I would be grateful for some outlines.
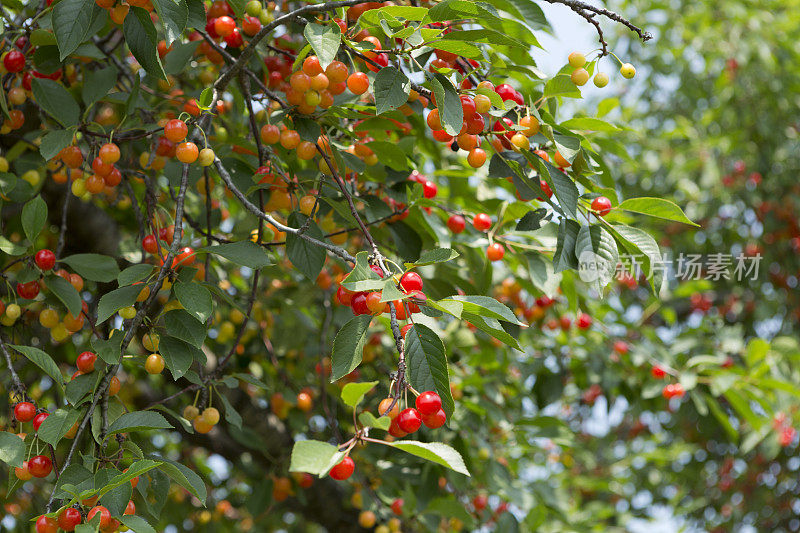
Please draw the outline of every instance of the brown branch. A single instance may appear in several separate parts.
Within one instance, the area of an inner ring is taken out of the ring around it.
[[[600,15],[619,23],[636,33],[643,42],[652,39],[652,35],[648,32],[641,29],[628,20],[616,13],[612,11],[583,2],[579,0],[544,0],[552,4],[561,4],[568,7],[597,27],[596,21],[591,21],[588,13]]]

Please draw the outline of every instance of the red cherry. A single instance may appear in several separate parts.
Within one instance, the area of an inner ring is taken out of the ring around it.
[[[372,271],[376,273],[379,277],[383,278],[384,274],[384,273],[381,267],[377,265],[371,265],[370,267]]]
[[[517,92],[513,87],[508,84],[500,84],[495,88],[495,92],[504,100],[515,100],[515,93]]]
[[[592,319],[589,315],[585,313],[581,313],[578,317],[576,324],[579,329],[586,329],[590,327],[592,323]]]
[[[613,349],[617,354],[621,355],[625,355],[629,352],[629,347],[627,343],[623,341],[614,341]]]
[[[548,198],[552,197],[553,193],[551,188],[547,182],[543,179],[540,179],[540,187],[544,193],[547,197]]]
[[[476,107],[473,98],[467,95],[460,95],[460,99],[462,107],[463,113],[463,118],[468,121],[476,112]]]
[[[32,426],[33,424],[34,431],[38,431],[39,428],[43,422],[49,415],[49,413],[45,412],[44,412],[37,414],[33,419]]]
[[[59,527],[55,519],[42,515],[37,519],[36,524],[36,533],[57,533]]]
[[[22,71],[25,65],[25,57],[23,53],[19,51],[15,50],[10,50],[6,55],[3,60],[4,66],[8,72],[14,73]]]
[[[34,404],[30,402],[19,402],[14,408],[14,415],[16,420],[23,423],[30,421],[36,416],[36,408]]]
[[[464,217],[457,215],[452,215],[448,218],[447,223],[448,227],[453,233],[458,234],[464,231],[466,224]]]
[[[440,409],[436,412],[431,414],[422,415],[422,420],[426,427],[432,429],[436,429],[444,425],[446,421],[446,414],[443,409]]]
[[[340,285],[337,290],[336,297],[340,304],[347,306],[351,305],[354,294],[353,292]]]
[[[407,272],[401,277],[400,281],[400,285],[405,292],[409,293],[414,291],[418,291],[422,290],[423,285],[423,281],[420,275],[415,272]]]
[[[487,248],[487,258],[492,262],[501,260],[504,256],[505,250],[501,243],[491,243]]]
[[[472,220],[472,227],[479,231],[485,231],[492,227],[492,217],[491,217],[485,213],[478,213]]]
[[[398,424],[398,417],[396,417],[391,420],[390,426],[388,430],[389,434],[396,438],[402,438],[408,434],[400,428]]]
[[[476,496],[475,496],[472,503],[476,511],[480,511],[486,508],[488,503],[488,496],[481,494]]]
[[[363,292],[359,292],[354,295],[351,302],[351,306],[354,314],[359,315],[368,314],[370,313],[369,308],[367,304],[367,293]]]
[[[99,524],[101,531],[111,530],[112,519],[109,510],[103,506],[97,506],[92,508],[87,515],[87,522],[90,522],[99,512],[100,516],[100,524]]]
[[[81,523],[82,517],[80,511],[73,507],[68,507],[61,512],[58,516],[58,526],[65,531],[73,531],[77,525]]]
[[[250,16],[246,16],[242,22],[242,29],[245,34],[249,36],[254,36],[261,28],[261,24],[260,20],[256,17]]]
[[[227,43],[228,47],[235,48],[240,48],[243,44],[243,38],[241,34],[238,29],[234,29],[230,34],[224,37],[225,42]]]
[[[397,417],[398,427],[403,431],[407,433],[414,433],[421,427],[422,421],[420,414],[415,408],[407,408],[399,413]]]
[[[422,183],[423,187],[423,193],[425,198],[431,198],[435,197],[438,191],[437,185],[431,181],[427,180]]]
[[[219,17],[214,20],[214,28],[217,35],[224,38],[232,33],[236,28],[236,24],[233,18],[229,16],[225,15],[220,17]]]
[[[439,394],[433,391],[427,391],[422,393],[416,398],[415,405],[420,414],[424,416],[425,415],[434,414],[440,410],[442,406],[442,403]]]
[[[592,200],[591,204],[591,208],[597,215],[602,217],[608,214],[611,210],[611,202],[607,197],[601,196]]]
[[[666,373],[664,369],[657,365],[652,367],[651,372],[652,376],[657,379],[661,379],[665,377]]]
[[[157,240],[155,236],[151,234],[144,237],[142,241],[142,246],[145,252],[152,254],[157,253],[158,247]]]
[[[43,249],[36,253],[35,258],[35,262],[38,267],[43,271],[49,271],[54,267],[56,258],[54,253],[48,249]]]
[[[50,474],[52,470],[52,464],[51,459],[43,455],[38,455],[31,458],[28,462],[28,470],[34,477],[43,478]]]
[[[404,500],[399,498],[397,498],[392,502],[391,507],[393,513],[398,516],[402,515]]]
[[[355,465],[353,460],[348,456],[338,463],[330,470],[329,474],[331,478],[338,480],[346,480],[353,474]]]
[[[34,280],[26,283],[17,283],[16,289],[19,296],[24,299],[34,299],[38,296],[40,289],[38,281]]]
[[[81,373],[91,373],[94,369],[95,363],[97,356],[93,352],[85,351],[79,355],[76,361],[76,365],[78,369]]]

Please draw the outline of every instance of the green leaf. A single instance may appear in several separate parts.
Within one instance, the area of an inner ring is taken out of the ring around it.
[[[599,225],[582,226],[578,233],[575,246],[575,253],[578,259],[578,271],[581,279],[601,291],[613,278],[619,258],[616,242],[609,232]]]
[[[146,278],[153,273],[154,266],[147,264],[135,264],[125,269],[117,276],[117,280],[120,287],[133,284]],[[144,288],[143,284],[140,288]]]
[[[42,156],[45,160],[50,160],[57,156],[62,149],[68,146],[72,143],[74,132],[71,130],[51,129],[42,137],[39,149]]]
[[[182,32],[186,27],[188,19],[188,7],[185,0],[153,0],[153,4],[164,27],[166,37],[165,41],[167,46],[171,45],[175,40],[179,38]]]
[[[581,94],[579,89],[572,81],[570,75],[564,74],[559,74],[548,80],[545,86],[543,96],[547,98],[558,96],[564,96],[574,98],[581,98]]]
[[[453,448],[445,444],[436,442],[428,443],[406,440],[400,440],[388,444],[393,447],[422,458],[444,466],[464,475],[471,476],[465,464],[461,455]]]
[[[448,309],[458,309],[458,314],[454,314],[454,316],[460,317],[462,312],[466,312],[480,316],[502,320],[519,325],[524,325],[508,307],[491,297],[479,295],[454,295],[440,301],[439,304],[448,306]]]
[[[40,195],[37,195],[23,206],[21,216],[21,222],[25,233],[29,241],[33,243],[43,228],[47,219],[48,213],[47,205]]]
[[[145,519],[140,516],[134,515],[123,515],[118,517],[119,521],[129,529],[135,533],[156,533],[156,531]]]
[[[119,273],[119,269],[116,262],[112,257],[96,254],[77,254],[58,260],[63,263],[69,266],[84,278],[92,281],[109,282],[115,279]]]
[[[60,53],[59,59],[63,61],[66,57],[76,50],[81,43],[87,39],[91,24],[94,15],[93,11],[102,9],[92,2],[84,0],[62,0],[53,6],[52,19],[52,25]]]
[[[499,321],[495,319],[464,312],[461,318],[485,333],[499,340],[505,344],[517,350],[523,351],[517,340],[504,329]]]
[[[315,281],[321,271],[325,261],[326,253],[324,249],[305,240],[291,233],[287,233],[286,238],[286,250],[287,256],[293,265],[311,281]],[[288,225],[295,228],[301,228],[308,218],[298,212],[294,212],[289,215]],[[306,231],[306,234],[319,240],[325,240],[322,232],[315,222],[311,221]]]
[[[561,126],[573,130],[583,130],[605,132],[611,132],[611,133],[620,131],[620,128],[607,122],[596,118],[584,117],[577,118],[572,118],[561,123]]]
[[[78,317],[82,311],[82,301],[79,294],[72,284],[60,276],[51,275],[44,279],[47,287],[63,304],[74,317]]]
[[[213,311],[213,302],[211,294],[207,289],[198,283],[178,281],[173,286],[173,290],[178,300],[189,313],[201,322],[205,322]]]
[[[196,473],[187,467],[177,462],[155,456],[153,458],[163,462],[158,468],[199,499],[203,505],[205,505],[207,494],[207,490],[204,482]]]
[[[679,206],[672,202],[663,198],[647,197],[634,198],[623,201],[617,208],[623,210],[647,215],[658,218],[680,222],[699,227],[699,225],[691,221],[684,213]]]
[[[407,372],[411,386],[419,392],[434,391],[438,393],[442,401],[442,406],[449,419],[452,415],[454,408],[454,401],[451,394],[447,361],[444,344],[437,334],[429,328],[421,324],[415,324],[406,332],[405,354]]]
[[[324,70],[335,58],[341,42],[341,31],[337,23],[331,23],[324,25],[314,23],[310,23],[305,26],[304,35],[318,57],[321,66]]]
[[[289,469],[290,472],[303,472],[322,477],[336,464],[344,457],[344,453],[339,451],[337,447],[328,443],[314,440],[303,440],[295,442],[292,450]]]
[[[164,58],[164,69],[167,74],[175,75],[180,73],[184,69],[191,59],[202,40],[198,40],[185,43],[177,41],[173,42],[172,49],[168,52]],[[203,7],[199,8],[204,12]],[[205,15],[203,19],[205,22]],[[191,2],[188,4],[191,6]]]
[[[13,243],[4,237],[0,236],[0,251],[12,256],[17,256],[25,254],[27,252],[27,248],[23,246]]]
[[[82,99],[87,107],[105,97],[108,93],[115,85],[117,81],[118,73],[117,69],[112,66],[101,69],[87,72],[85,81],[82,88]]]
[[[548,212],[546,208],[539,208],[525,214],[518,222],[515,229],[517,231],[535,231],[541,227],[541,222]]]
[[[418,260],[412,263],[406,263],[406,267],[413,266],[422,266],[449,261],[458,257],[460,254],[456,251],[449,248],[435,248],[435,249],[423,252]]]
[[[204,360],[205,356],[199,348],[180,339],[168,336],[162,336],[159,343],[159,351],[164,358],[166,366],[171,372],[175,381],[183,376],[189,368],[195,359]],[[196,323],[199,324],[196,320],[192,320]]]
[[[392,66],[388,66],[379,70],[374,80],[373,86],[376,108],[376,114],[379,115],[387,111],[396,109],[407,102],[411,86],[411,82],[403,72]]]
[[[48,416],[41,425],[37,433],[38,437],[45,442],[54,446],[59,442],[70,429],[81,417],[81,411],[75,409],[61,408]]]
[[[163,318],[166,331],[170,336],[177,338],[189,343],[197,348],[201,348],[205,340],[207,332],[205,325],[194,319],[186,310],[177,309],[165,313]]]
[[[64,394],[64,378],[54,360],[46,353],[34,347],[17,345],[11,345],[12,348],[22,354],[41,369],[54,380],[60,391]]]
[[[69,381],[66,385],[65,392],[65,396],[68,402],[73,405],[77,405],[80,400],[85,397],[85,395],[93,390],[95,385],[98,380],[98,373],[92,372],[93,373],[79,375]]]
[[[248,240],[231,243],[223,244],[203,248],[199,250],[221,256],[239,265],[246,266],[253,269],[259,269],[272,263],[266,251],[260,246]]]
[[[363,411],[358,415],[358,419],[361,424],[365,427],[375,427],[384,430],[388,430],[391,423],[391,419],[387,416],[383,416],[376,418],[373,414],[368,411]]]
[[[335,337],[332,350],[332,371],[331,382],[335,382],[348,374],[356,368],[361,362],[363,355],[363,350],[366,340],[366,334],[372,317],[369,315],[360,315],[355,317],[345,324]]]
[[[575,221],[568,219],[562,219],[559,226],[556,251],[553,257],[554,272],[557,273],[570,268],[578,268],[578,263],[575,250],[578,232],[580,231],[580,225]]]
[[[103,487],[98,490],[97,495],[101,497],[116,488],[125,484],[129,484],[131,480],[157,467],[161,466],[162,463],[148,459],[143,459],[133,463],[125,472],[120,472],[109,479]],[[161,415],[147,411],[140,413],[150,413],[162,418]],[[123,415],[118,421],[128,415]],[[138,414],[136,413],[128,413],[131,414]]]
[[[355,383],[349,383],[344,386],[341,392],[341,397],[344,403],[349,406],[354,408],[362,401],[363,397],[379,383],[378,381],[371,381],[373,382]]]
[[[441,37],[446,40],[463,41],[473,43],[479,42],[516,47],[527,51],[529,46],[496,30],[483,28],[479,29],[455,31],[445,34]],[[439,48],[441,41],[437,41],[429,45],[435,48]]]
[[[574,160],[580,149],[580,140],[576,137],[554,134],[553,137],[554,143],[559,153],[566,159],[571,162]]]
[[[119,330],[113,330],[109,339],[94,338],[91,342],[92,347],[97,355],[108,364],[118,364],[122,356],[121,349],[122,343],[124,339],[125,333]]]
[[[526,152],[526,157],[533,158],[541,174],[551,187],[561,207],[565,213],[574,219],[577,219],[577,204],[579,192],[574,182],[569,177],[547,161],[539,157]]]
[[[109,292],[105,294],[100,298],[97,309],[97,324],[101,324],[119,310],[125,307],[133,305],[142,289],[142,286],[136,285],[128,285]]]
[[[444,129],[449,135],[457,135],[461,129],[463,124],[463,110],[459,96],[454,86],[446,77],[439,73],[435,73],[431,81],[436,100],[441,122]]]
[[[151,411],[133,411],[135,412],[125,413],[118,418],[108,427],[107,437],[118,433],[159,429],[172,429],[173,427],[161,414]]]
[[[26,447],[24,441],[17,435],[3,430],[0,434],[0,460],[12,467],[17,468],[21,468],[24,460]]]
[[[80,112],[79,106],[71,95],[63,86],[56,82],[48,79],[43,79],[34,77],[31,82],[33,95],[37,103],[41,108],[65,127],[76,125],[78,123]]]
[[[623,225],[612,226],[612,229],[621,239],[624,246],[637,262],[641,264],[642,271],[652,283],[655,290],[658,291],[662,285],[664,272],[660,265],[663,259],[658,245],[651,235],[641,229]]]
[[[365,144],[374,152],[379,155],[379,162],[397,171],[407,170],[409,167],[405,152],[396,144],[385,141],[370,141]]]
[[[157,33],[149,14],[146,10],[139,7],[131,7],[123,23],[123,31],[128,48],[142,67],[152,76],[166,80],[166,76],[157,52],[157,46],[158,40]]]

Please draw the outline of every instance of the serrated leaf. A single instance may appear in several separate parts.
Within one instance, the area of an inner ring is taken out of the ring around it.
[[[73,378],[66,384],[65,391],[65,396],[68,402],[73,405],[77,405],[79,401],[95,388],[94,387],[98,380],[98,373],[92,372],[93,373],[79,375]]]
[[[120,360],[122,355],[121,350],[122,343],[125,335],[122,331],[116,329],[112,331],[109,339],[94,338],[91,342],[92,347],[97,355],[108,364],[117,364]]]
[[[508,307],[492,297],[480,295],[454,295],[439,301],[439,305],[447,305],[451,310],[453,305],[460,304],[460,310],[457,316],[460,316],[462,312],[466,312],[477,315],[509,322],[519,325],[524,325]]]
[[[370,148],[375,154],[379,154],[379,162],[397,171],[407,170],[409,167],[405,152],[396,144],[385,141],[371,141],[366,143],[366,146]]]
[[[60,54],[59,60],[63,61],[66,57],[74,52],[83,41],[87,39],[93,17],[93,11],[102,9],[94,3],[84,0],[62,0],[53,6],[52,23]]]
[[[168,335],[182,340],[189,343],[197,348],[201,348],[205,340],[207,332],[205,325],[199,322],[184,310],[176,309],[165,313],[163,318],[166,331]]]
[[[162,463],[158,468],[200,500],[201,504],[205,505],[207,494],[207,490],[202,478],[189,468],[177,462],[156,456],[151,456]]]
[[[339,451],[337,447],[325,442],[310,440],[295,441],[291,455],[289,472],[303,472],[322,477],[336,464],[343,458],[344,453]]]
[[[661,198],[647,197],[634,198],[623,201],[617,208],[623,210],[648,215],[653,217],[676,221],[699,227],[699,225],[691,221],[685,214],[679,206],[669,200]]]
[[[79,316],[82,311],[82,301],[80,295],[71,283],[59,276],[51,275],[44,279],[47,287],[65,306],[70,313],[75,317]]]
[[[305,26],[304,35],[316,54],[323,69],[325,69],[335,58],[341,42],[341,30],[337,23],[322,25],[314,23],[310,23]]]
[[[119,273],[119,269],[115,260],[111,257],[97,254],[77,254],[58,260],[63,263],[69,266],[85,279],[102,282],[109,282],[115,279]]]
[[[429,328],[421,324],[414,324],[406,333],[405,354],[406,368],[410,384],[419,392],[434,391],[438,393],[442,401],[442,406],[449,420],[455,407],[450,388],[448,367],[444,344],[437,334]]]
[[[173,427],[163,416],[152,411],[133,411],[135,412],[125,413],[118,418],[108,427],[107,437],[118,433],[159,429],[172,429]]]
[[[321,271],[325,261],[326,253],[324,249],[305,240],[291,233],[287,233],[286,238],[286,250],[287,256],[293,265],[310,280],[315,281]],[[297,228],[302,227],[308,217],[297,212],[290,213],[289,220],[289,226]],[[322,232],[315,222],[311,221],[307,229],[306,234],[319,240],[325,240]]]
[[[613,278],[619,258],[616,242],[607,230],[597,224],[592,226],[582,226],[578,233],[575,245],[575,253],[578,259],[578,269],[579,275],[584,282],[588,283],[601,291]]]
[[[50,414],[44,421],[39,428],[37,432],[38,437],[43,441],[54,446],[58,443],[76,422],[81,418],[82,414],[80,410],[73,409],[61,408]]]
[[[136,515],[123,515],[118,518],[122,524],[135,533],[156,533],[156,531],[143,517]]]
[[[207,289],[198,283],[180,281],[173,284],[173,291],[181,305],[194,317],[201,322],[205,322],[209,317],[213,311],[213,302],[211,294]]]
[[[85,81],[82,88],[82,99],[87,107],[105,97],[108,93],[115,85],[117,81],[118,73],[117,68],[111,66],[101,69],[87,72]]]
[[[49,376],[53,379],[62,394],[64,393],[64,378],[55,362],[48,354],[41,350],[30,346],[9,345],[15,350],[22,354],[41,369]]]
[[[26,236],[32,244],[43,228],[47,219],[48,213],[47,205],[40,195],[37,195],[23,206],[21,216],[21,222]]]
[[[158,40],[157,33],[149,14],[145,9],[138,7],[131,7],[123,23],[123,33],[129,49],[141,66],[152,76],[166,80],[166,76],[157,52],[157,46]]]
[[[383,416],[376,418],[373,414],[368,411],[364,411],[358,415],[358,419],[361,424],[365,427],[373,427],[378,428],[384,430],[388,430],[391,424],[391,419],[387,416]]]
[[[224,415],[227,423],[237,428],[242,429],[242,419],[239,413],[235,409],[226,396],[219,394],[218,396],[223,406],[224,410]]]
[[[185,0],[153,0],[153,4],[164,27],[166,37],[165,41],[167,46],[170,46],[181,34],[186,27],[189,13],[187,4]]]
[[[348,374],[356,368],[361,362],[363,355],[363,350],[366,340],[366,335],[372,316],[370,315],[361,315],[355,317],[345,324],[335,337],[332,350],[332,369],[331,382],[335,382]]]
[[[103,322],[121,309],[133,305],[142,289],[142,286],[136,285],[128,285],[109,292],[105,294],[100,298],[97,309],[97,325]]]
[[[461,455],[453,448],[445,444],[436,442],[428,443],[406,440],[400,440],[388,444],[391,446],[416,456],[444,466],[464,475],[471,476],[465,464]]]
[[[180,339],[168,336],[164,336],[160,339],[159,346],[159,351],[163,357],[167,368],[171,371],[173,378],[177,380],[185,374],[195,359],[204,360],[205,356],[200,349]]]
[[[436,104],[439,111],[440,120],[445,131],[451,135],[457,135],[461,129],[463,124],[463,110],[459,96],[454,86],[446,77],[439,73],[435,73],[432,77],[431,82],[436,99]]]
[[[411,86],[411,82],[403,72],[394,67],[390,66],[379,70],[373,82],[373,90],[375,98],[376,112],[379,115],[387,111],[396,109],[407,102]]]
[[[24,442],[18,435],[4,431],[0,432],[0,460],[12,467],[21,469],[25,456],[26,447]]]
[[[64,127],[72,126],[78,123],[80,112],[79,106],[69,92],[60,84],[52,80],[38,78],[34,77],[31,82],[32,90],[35,99],[38,105]]]
[[[49,131],[43,136],[39,147],[40,153],[45,160],[50,160],[56,157],[60,151],[68,146],[72,143],[74,132],[71,130],[54,129]]]
[[[341,397],[344,403],[350,407],[354,408],[362,401],[363,397],[379,383],[378,381],[371,381],[373,382],[355,383],[348,383],[342,388]]]
[[[615,132],[620,131],[620,128],[614,125],[600,119],[588,117],[577,117],[565,121],[561,123],[561,126],[573,130],[584,130],[604,132]]]
[[[135,264],[125,269],[117,276],[117,280],[120,287],[133,284],[146,278],[153,273],[154,266],[147,264]]]
[[[418,266],[422,266],[449,261],[456,258],[460,255],[457,251],[449,248],[437,248],[423,252],[418,260],[412,263],[406,263],[406,267],[413,265]]]
[[[620,237],[624,246],[637,262],[641,263],[642,271],[651,283],[657,293],[662,285],[664,277],[664,270],[660,264],[663,259],[658,245],[653,237],[643,230],[638,228],[622,225],[612,226],[612,230]]]
[[[253,269],[259,269],[272,263],[266,251],[260,246],[248,240],[231,243],[222,244],[203,248],[197,251],[203,251],[223,257],[239,265],[246,266]]]
[[[570,268],[578,268],[578,263],[576,253],[576,244],[578,232],[580,231],[580,226],[577,222],[567,219],[562,219],[559,226],[556,251],[553,257],[554,272],[557,273]]]
[[[539,208],[525,214],[518,222],[515,229],[517,231],[535,231],[541,227],[541,222],[547,214],[547,210],[543,208]]]

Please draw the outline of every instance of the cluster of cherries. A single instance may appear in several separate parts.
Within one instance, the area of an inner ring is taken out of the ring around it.
[[[189,405],[183,409],[183,417],[192,423],[194,428],[198,433],[205,434],[210,432],[212,428],[220,422],[220,413],[215,407],[206,407],[201,413],[197,407],[193,405]]]
[[[422,291],[423,281],[420,275],[415,272],[407,272],[400,277],[399,285],[403,292],[410,296],[407,304],[400,300],[389,302],[381,302],[382,293],[378,291],[367,291],[357,292],[351,291],[340,284],[336,293],[336,300],[342,305],[351,307],[355,315],[363,315],[368,314],[377,315],[390,312],[390,305],[394,306],[397,320],[406,320],[411,313],[416,313],[420,311],[418,303],[426,301],[426,296]],[[383,270],[378,265],[371,265],[371,269],[383,278]]]
[[[15,467],[15,474],[18,479],[22,481],[27,481],[34,477],[43,478],[49,475],[52,470],[52,462],[50,458],[44,455],[36,455],[23,462],[22,467]],[[16,404],[14,408],[14,416],[17,421],[21,423],[31,422],[35,432],[41,425],[48,416],[48,413],[44,412],[37,413],[37,407],[31,402],[24,401]],[[20,438],[24,439],[27,434],[21,433]]]
[[[446,421],[446,414],[442,408],[441,399],[437,392],[427,391],[418,395],[415,402],[415,408],[406,408],[400,412],[399,401],[393,398],[386,398],[381,401],[378,408],[379,416],[390,416],[391,422],[389,433],[396,438],[401,438],[420,429],[423,423],[429,428],[434,429],[441,427]],[[348,455],[333,467],[328,474],[335,480],[346,480],[353,474],[355,467],[353,459]],[[402,500],[398,506],[402,510]]]
[[[83,522],[83,513],[76,507],[66,507],[54,518],[43,514],[36,520],[36,533],[57,533],[59,529],[69,532],[74,531],[77,526]],[[122,525],[119,520],[113,518],[109,510],[101,505],[96,505],[98,497],[94,496],[81,501],[82,505],[90,508],[86,515],[86,521],[90,522],[99,514],[99,530],[103,533],[118,531]],[[123,515],[135,515],[136,507],[133,501],[129,500]],[[130,481],[134,488],[138,482],[138,476]]]

